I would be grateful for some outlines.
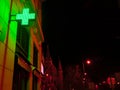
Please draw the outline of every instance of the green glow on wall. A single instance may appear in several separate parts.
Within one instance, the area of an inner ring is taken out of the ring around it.
[[[35,19],[35,13],[29,13],[29,8],[25,8],[24,10],[23,8],[23,13],[21,14],[17,14],[16,16],[16,20],[22,20],[21,26],[22,25],[28,25],[29,21],[29,19]]]
[[[1,23],[0,21],[0,41],[4,43],[5,41],[7,30],[7,24],[3,21],[0,19]]]
[[[5,1],[0,0],[0,5],[1,3],[0,8],[0,18],[4,20],[2,21],[5,21],[5,23],[8,23],[9,16],[10,8],[10,0],[3,0]]]
[[[8,45],[11,50],[14,51],[15,51],[16,45],[17,31],[17,22],[15,21],[11,21],[10,26],[9,39],[8,38],[9,42],[8,40],[9,44]]]
[[[10,8],[10,0],[3,0],[5,1],[1,0],[0,1],[0,5],[1,3],[0,8],[0,41],[4,43],[6,38],[7,29],[9,16]]]
[[[28,53],[28,57],[27,59],[30,63],[31,59],[31,39],[30,37],[29,42]]]

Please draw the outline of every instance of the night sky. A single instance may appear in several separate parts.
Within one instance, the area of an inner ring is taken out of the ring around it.
[[[112,73],[112,72],[119,71],[120,69],[120,17],[120,10],[116,7],[118,7],[116,1],[109,0],[109,3],[107,0],[95,2],[94,0],[89,1],[82,1],[78,3],[77,1],[70,2],[64,1],[65,2],[59,1],[50,1],[52,2],[46,1],[46,3],[43,3],[43,29],[45,40],[45,44],[46,42],[49,46],[51,55],[53,59],[53,62],[57,68],[58,62],[58,57],[59,57],[62,63],[64,69],[66,65],[72,65],[79,64],[81,65],[82,60],[84,60],[88,58],[92,60],[92,64],[88,66],[86,64],[86,69],[89,75],[93,80],[93,81],[98,82],[104,80],[106,76]]]

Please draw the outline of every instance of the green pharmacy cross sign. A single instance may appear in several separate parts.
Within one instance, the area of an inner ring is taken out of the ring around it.
[[[25,8],[24,10],[23,8],[23,13],[21,14],[17,14],[16,16],[16,20],[22,20],[21,26],[22,25],[28,25],[29,21],[29,19],[35,19],[35,13],[29,13],[29,8]]]

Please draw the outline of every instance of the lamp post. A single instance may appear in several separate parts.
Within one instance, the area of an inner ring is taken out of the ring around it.
[[[85,88],[86,83],[86,79],[85,75],[86,71],[85,70],[85,66],[83,62],[82,62],[83,74],[83,84]]]
[[[87,65],[91,64],[91,62],[89,59],[87,60],[84,61],[86,62],[82,61],[82,63],[83,75],[83,84],[85,89],[86,87],[86,81],[87,83],[86,78],[87,72],[86,74],[85,64],[89,64]]]

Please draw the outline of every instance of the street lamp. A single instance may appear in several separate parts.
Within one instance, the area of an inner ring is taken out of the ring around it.
[[[88,64],[91,64],[91,61],[89,59],[85,62]]]
[[[87,65],[91,64],[91,60],[90,59],[86,59],[88,60],[82,61],[83,74],[83,84],[85,88],[86,86],[86,78],[87,72],[86,74],[85,64],[89,64]]]
[[[85,68],[85,62],[82,62],[83,72],[84,75],[87,75]],[[86,60],[86,64],[89,64],[87,65],[91,64],[91,60],[87,59],[89,60]]]

